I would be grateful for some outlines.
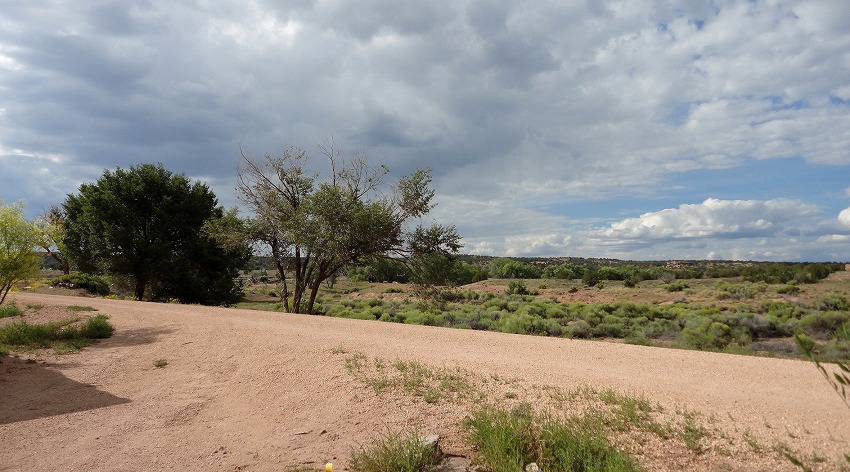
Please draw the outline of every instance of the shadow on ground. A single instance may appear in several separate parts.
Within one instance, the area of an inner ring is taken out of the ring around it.
[[[154,327],[152,328],[124,329],[116,329],[114,333],[110,338],[102,340],[91,347],[121,347],[136,346],[154,343],[162,336],[175,332],[178,328],[164,327]]]
[[[78,382],[70,379],[57,370],[35,362],[7,356],[0,358],[0,425],[128,403],[129,399],[118,397],[99,389],[92,385]]]

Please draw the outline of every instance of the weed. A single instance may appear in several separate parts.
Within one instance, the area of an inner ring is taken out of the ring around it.
[[[703,452],[704,448],[702,444],[702,440],[710,435],[707,429],[697,423],[693,414],[691,413],[685,412],[679,433],[680,438],[682,439],[688,449],[693,452],[699,454]]]
[[[798,458],[794,451],[789,448],[786,444],[782,443],[777,443],[773,449],[784,457],[792,464],[800,468],[804,472],[810,472],[813,470],[807,466],[802,460]]]
[[[440,400],[441,395],[439,390],[434,388],[428,388],[423,394],[423,401],[430,404],[436,403]]]
[[[27,309],[35,311],[37,311],[43,308],[44,306],[43,304],[37,303],[29,303],[25,305]]]
[[[752,435],[747,429],[743,434],[743,438],[745,442],[750,448],[754,453],[758,453],[762,452],[763,448]]]
[[[4,318],[18,316],[22,315],[22,311],[17,305],[14,301],[12,301],[0,307],[0,318]]]
[[[316,472],[316,469],[305,465],[300,465],[295,464],[291,465],[284,466],[283,472]]]
[[[159,359],[153,362],[154,367],[159,368],[163,368],[168,365],[168,361],[164,359]]]
[[[80,312],[97,311],[97,309],[93,307],[89,306],[73,305],[71,305],[67,307],[68,310],[74,312]]]
[[[580,421],[565,421],[546,416],[535,416],[529,404],[522,404],[511,411],[489,408],[475,413],[468,418],[465,424],[470,433],[470,440],[477,452],[477,461],[487,469],[495,472],[522,471],[530,462],[536,462],[542,470],[587,470],[630,471],[639,469],[628,455],[614,448],[600,430],[589,428]]]
[[[58,322],[39,324],[30,324],[25,322],[13,323],[0,328],[0,344],[26,349],[39,348],[54,346],[59,353],[82,348],[89,344],[95,339],[107,338],[112,335],[114,329],[107,321],[107,316],[99,315],[89,319],[79,326],[73,325],[78,319],[70,319]]]
[[[384,472],[388,471],[409,472],[418,472],[431,470],[440,462],[441,456],[438,448],[424,445],[418,434],[414,433],[405,434],[397,433],[388,433],[377,438],[370,444],[352,452],[349,465],[351,470],[357,472]]]

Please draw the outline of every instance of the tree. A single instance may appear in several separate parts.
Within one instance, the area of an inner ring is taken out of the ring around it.
[[[41,241],[39,245],[46,251],[48,255],[56,261],[65,275],[70,274],[70,264],[67,255],[67,250],[64,243],[65,233],[65,214],[61,207],[52,204],[36,222],[36,226],[41,233]]]
[[[385,166],[370,167],[365,156],[346,156],[331,143],[318,147],[330,164],[330,173],[325,181],[308,172],[309,155],[297,147],[288,148],[280,157],[267,156],[261,163],[244,154],[238,175],[241,198],[253,215],[250,226],[253,239],[265,245],[275,261],[281,282],[281,296],[285,310],[300,313],[312,313],[321,283],[348,265],[373,258],[394,257],[409,264],[424,254],[452,256],[461,248],[454,226],[410,227],[412,223],[427,215],[431,208],[434,191],[430,188],[431,178],[429,170],[419,170],[400,178],[392,188],[390,195],[383,194],[384,176],[389,172]],[[290,293],[289,276],[294,280]]]
[[[39,271],[39,258],[34,249],[40,244],[39,233],[35,226],[23,217],[22,204],[4,205],[0,199],[0,305],[4,301],[15,282],[37,275]]]
[[[150,299],[159,300],[175,298],[185,303],[224,304],[234,303],[241,295],[241,286],[236,280],[239,270],[251,255],[246,244],[223,244],[214,228],[231,224],[234,217],[218,206],[216,196],[206,185],[199,182],[191,183],[184,175],[171,173],[160,164],[142,164],[128,169],[106,170],[96,184],[82,184],[77,195],[69,195],[63,205],[65,216],[65,236],[63,240],[70,259],[80,271],[129,277],[136,299],[144,299],[150,288]]]
[[[490,261],[489,268],[490,276],[495,278],[510,279],[516,278],[529,279],[533,279],[540,278],[541,272],[538,268],[532,265],[521,262],[508,258],[498,258]]]

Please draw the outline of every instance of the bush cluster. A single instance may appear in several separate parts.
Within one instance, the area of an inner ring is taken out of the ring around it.
[[[50,281],[50,285],[69,288],[82,288],[93,294],[104,296],[110,293],[109,284],[105,278],[98,276],[85,273],[74,273],[65,275],[55,278]]]
[[[720,306],[700,306],[683,304],[657,305],[621,301],[606,303],[564,303],[529,295],[467,292],[447,292],[442,308],[425,308],[410,302],[373,299],[344,300],[331,306],[327,314],[333,316],[425,325],[496,331],[508,333],[591,339],[614,338],[637,344],[672,344],[688,349],[746,351],[756,341],[790,337],[795,333],[802,333],[826,343],[833,357],[850,356],[850,312],[834,308],[845,306],[847,298],[832,295],[823,298],[810,307],[783,301],[768,301],[759,305],[732,308]],[[748,287],[759,284],[744,284]]]
[[[659,265],[639,267],[633,264],[604,266],[582,265],[571,262],[547,265],[541,270],[535,266],[516,260],[501,257],[490,262],[490,276],[498,278],[523,278],[582,279],[586,285],[591,286],[602,280],[627,281],[629,286],[633,286],[642,281],[649,280],[660,280],[667,284],[677,279],[723,278],[741,277],[748,282],[762,282],[772,284],[791,284],[814,283],[827,277],[830,273],[843,270],[843,265],[838,263],[786,263],[764,262],[741,264],[720,265],[713,267],[691,267],[672,269]]]

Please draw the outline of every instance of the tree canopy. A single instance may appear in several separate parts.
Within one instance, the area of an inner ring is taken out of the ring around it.
[[[39,257],[34,248],[40,244],[40,235],[36,227],[23,217],[23,210],[20,204],[5,205],[0,200],[0,304],[4,301],[11,288],[16,282],[38,274],[39,270]]]
[[[187,303],[218,304],[234,303],[241,295],[241,286],[235,281],[240,268],[251,255],[246,244],[222,244],[208,228],[217,226],[216,222],[233,217],[218,206],[216,195],[205,185],[197,181],[192,184],[183,174],[174,174],[159,164],[142,164],[126,170],[118,168],[114,171],[106,170],[96,183],[81,185],[78,195],[69,195],[63,205],[65,216],[63,242],[68,256],[78,270],[93,273],[103,273],[128,278],[137,299],[143,299],[149,292],[149,298],[158,300],[175,298]]]
[[[326,180],[308,172],[309,154],[297,147],[288,148],[280,157],[266,156],[261,163],[243,154],[244,161],[239,170],[239,189],[242,200],[253,214],[251,229],[254,240],[265,244],[273,256],[282,284],[281,296],[286,311],[312,314],[320,284],[348,265],[369,258],[391,256],[410,264],[424,254],[450,256],[456,253],[462,245],[454,227],[434,225],[427,228],[412,224],[419,221],[433,208],[430,170],[421,169],[399,179],[387,194],[383,193],[387,167],[370,167],[365,156],[346,156],[333,144],[319,146],[331,169]],[[289,275],[295,282],[291,288],[287,281]]]
[[[67,256],[67,250],[64,243],[65,235],[65,216],[62,208],[56,205],[51,205],[41,216],[35,223],[41,234],[39,244],[56,263],[66,275],[70,273],[70,263]]]

